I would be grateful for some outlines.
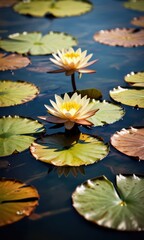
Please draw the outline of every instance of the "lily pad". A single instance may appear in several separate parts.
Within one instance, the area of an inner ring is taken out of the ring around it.
[[[116,149],[125,154],[129,156],[132,156],[137,158],[140,160],[144,160],[144,128],[138,128],[140,129],[134,128],[133,127],[129,129],[123,129],[119,132],[117,132],[113,135],[112,135],[111,139],[111,143]]]
[[[81,215],[87,220],[93,222],[98,225],[109,228],[126,231],[140,231],[144,230],[144,195],[143,187],[144,185],[144,178],[135,176],[135,175],[126,177],[122,175],[116,175],[116,189],[111,181],[109,181],[105,176],[97,177],[99,178],[90,179],[86,182],[77,187],[75,191],[72,195],[73,205],[77,212]]]
[[[139,90],[135,89],[128,89],[120,87],[119,86],[116,90],[114,87],[114,89],[110,91],[110,95],[114,100],[123,104],[135,107],[144,108],[144,89]]]
[[[144,27],[144,16],[139,16],[141,17],[137,17],[133,18],[133,20],[131,22],[132,24],[137,26]]]
[[[124,4],[123,4],[125,8],[132,9],[133,10],[144,11],[144,0],[140,0],[136,1],[132,0],[128,0],[130,1],[124,2]]]
[[[95,137],[93,137],[89,135],[80,133],[80,134],[73,136],[67,136],[66,134],[62,133],[58,133],[56,134],[48,135],[44,137],[41,139],[39,139],[31,145],[30,150],[33,156],[38,160],[57,166],[76,166],[87,165],[92,164],[104,158],[108,153],[108,147],[100,140]]]
[[[26,1],[18,3],[12,8],[17,12],[21,14],[27,14],[31,15],[35,17],[43,17],[47,14],[51,14],[56,17],[64,17],[75,16],[83,14],[90,11],[92,9],[92,5],[90,2],[86,1],[66,0],[53,1],[53,0],[46,1],[46,0],[33,0],[29,1]]]
[[[34,84],[22,81],[17,81],[15,82],[7,80],[3,80],[1,81],[0,82],[0,107],[12,106],[25,103],[32,100],[33,99],[39,94],[39,90],[38,89]]]
[[[11,224],[22,219],[23,218],[30,215],[35,209],[38,204],[39,196],[38,192],[37,191],[33,186],[29,186],[22,182],[17,180],[7,179],[2,178],[0,181],[0,226],[5,226],[3,225]]]
[[[87,98],[94,99],[100,99],[102,96],[101,90],[100,92],[98,89],[92,88],[91,89],[87,89],[79,90],[76,91],[79,95],[80,93],[83,98],[86,94],[87,96]]]
[[[25,67],[31,63],[31,61],[26,57],[19,55],[13,54],[6,56],[6,54],[4,54],[0,53],[0,71],[11,70],[13,70]]]
[[[144,72],[136,72],[138,73],[131,72],[131,73],[126,75],[124,79],[125,81],[134,87],[144,87]]]
[[[9,7],[18,2],[20,0],[0,0],[0,7]]]
[[[111,103],[109,103],[105,101],[101,102],[99,101],[93,100],[91,104],[94,104],[98,110],[95,115],[94,115],[88,119],[88,120],[94,124],[94,126],[102,126],[106,124],[111,124],[119,120],[123,117],[125,113],[123,109],[121,107]]]
[[[103,44],[106,44],[112,46],[132,47],[144,46],[144,29],[125,28],[120,29],[121,28],[115,28],[117,29],[106,30],[102,30],[94,34],[94,40]]]
[[[37,134],[44,132],[44,128],[42,124],[41,124],[37,121],[30,119],[17,116],[11,117],[13,116],[7,116],[9,117],[4,117],[0,118],[0,127],[1,125],[0,132],[0,156],[7,156],[14,153],[21,152],[28,148],[36,138],[37,136]]]
[[[24,33],[19,33],[13,34],[8,36],[9,39],[4,40],[0,40],[0,48],[1,48],[9,52],[16,52],[22,54],[27,53],[33,55],[43,55],[50,54],[57,51],[58,49],[60,50],[64,48],[69,48],[69,47],[77,45],[77,42],[75,38],[70,35],[67,34],[62,32],[50,32],[47,34],[43,36],[40,32],[32,32],[34,33],[22,32]]]

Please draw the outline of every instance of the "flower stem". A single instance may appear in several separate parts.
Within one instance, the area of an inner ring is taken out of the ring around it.
[[[71,81],[74,93],[77,89],[76,88],[75,79],[75,75],[74,72],[71,76]]]

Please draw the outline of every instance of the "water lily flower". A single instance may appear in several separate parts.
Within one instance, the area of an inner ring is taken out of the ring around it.
[[[86,73],[92,73],[97,72],[94,70],[87,69],[85,68],[93,64],[97,61],[97,59],[89,62],[89,61],[93,55],[94,54],[91,54],[87,55],[87,50],[86,50],[82,52],[81,48],[80,48],[75,51],[74,50],[73,48],[69,48],[69,49],[58,50],[57,53],[52,54],[54,58],[50,58],[50,62],[51,61],[61,69],[50,71],[52,73],[56,73],[65,72],[66,75],[71,75],[78,71],[79,74]]]
[[[99,109],[94,109],[93,104],[90,104],[90,99],[86,97],[88,96],[81,97],[81,94],[78,95],[76,92],[70,97],[67,93],[64,94],[64,98],[63,99],[59,96],[55,94],[55,98],[56,102],[50,100],[52,107],[47,105],[45,105],[45,106],[50,114],[54,116],[44,116],[38,117],[49,122],[56,123],[56,124],[60,123],[64,123],[65,128],[67,129],[71,129],[74,125],[76,123],[78,124],[92,126],[93,124],[87,119],[90,117],[94,115],[98,110]]]

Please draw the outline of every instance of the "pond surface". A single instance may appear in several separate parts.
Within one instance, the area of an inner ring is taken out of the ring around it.
[[[107,157],[97,163],[84,167],[84,173],[79,172],[75,178],[71,172],[67,177],[58,175],[58,169],[52,167],[34,159],[28,150],[18,154],[0,158],[1,163],[0,176],[8,178],[17,179],[34,186],[38,190],[40,197],[39,205],[36,209],[34,213],[41,214],[41,218],[36,220],[25,218],[18,222],[4,227],[0,229],[0,240],[7,240],[13,239],[18,240],[56,240],[80,239],[103,240],[107,239],[116,240],[127,240],[133,238],[141,240],[144,239],[144,232],[122,232],[99,227],[94,224],[87,221],[80,216],[72,206],[71,196],[76,187],[88,179],[103,175],[114,182],[116,174],[144,174],[144,162],[138,161],[119,152],[110,145],[110,151]],[[83,74],[82,79],[76,79],[77,89],[95,88],[99,89],[103,95],[103,99],[113,102],[109,95],[109,91],[118,86],[126,87],[128,86],[124,81],[124,76],[132,71],[136,72],[144,70],[144,47],[131,48],[113,47],[94,42],[93,37],[94,33],[102,29],[123,28],[135,27],[130,22],[135,17],[142,16],[141,12],[131,10],[127,9],[122,6],[123,1],[113,0],[93,0],[94,9],[90,12],[80,16],[65,18],[51,18],[47,17],[41,18],[30,17],[17,14],[10,8],[0,8],[0,33],[2,38],[6,38],[9,34],[26,31],[28,32],[39,31],[45,34],[51,31],[65,32],[72,35],[78,39],[78,46],[84,50],[87,49],[89,53],[93,53],[94,57],[100,59],[94,66],[97,72],[94,74]],[[46,110],[43,104],[49,104],[49,99],[53,99],[55,93],[59,95],[65,92],[72,91],[71,86],[70,79],[63,74],[48,74],[44,72],[37,72],[36,68],[42,66],[47,67],[50,63],[49,56],[30,56],[33,65],[12,72],[10,71],[1,72],[0,80],[21,80],[34,83],[40,90],[39,96],[32,101],[24,104],[13,107],[0,108],[0,116],[17,115],[38,119],[37,116],[46,115]],[[105,143],[109,143],[109,140],[112,134],[124,128],[128,128],[132,126],[137,127],[143,126],[144,122],[144,113],[143,109],[138,109],[124,105],[121,105],[126,112],[123,118],[113,124],[102,127],[96,127],[90,130],[82,127],[80,128],[81,132],[92,134],[102,137]],[[48,134],[64,130],[63,128],[55,129],[50,129],[51,124],[47,124],[46,129]]]

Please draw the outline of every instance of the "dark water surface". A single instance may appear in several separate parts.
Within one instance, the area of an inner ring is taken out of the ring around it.
[[[33,220],[26,218],[16,223],[4,227],[0,229],[0,240],[11,240],[12,238],[16,240],[58,240],[79,239],[104,240],[108,239],[115,240],[128,240],[132,238],[142,240],[144,237],[144,232],[124,232],[112,230],[100,227],[83,219],[72,207],[71,196],[77,186],[88,179],[104,175],[114,182],[116,174],[144,174],[144,162],[140,162],[117,151],[110,145],[110,151],[107,157],[95,164],[84,167],[85,174],[79,173],[76,178],[70,173],[67,178],[63,175],[59,177],[57,171],[53,169],[49,174],[50,166],[34,159],[28,150],[21,153],[0,159],[3,163],[3,168],[0,169],[0,177],[14,178],[25,182],[36,187],[40,195],[39,205],[35,212],[39,214],[45,213],[41,219]],[[144,47],[131,48],[113,47],[94,42],[93,37],[94,33],[102,29],[107,29],[119,27],[135,27],[130,22],[133,17],[141,16],[142,12],[125,9],[122,5],[123,1],[113,0],[93,0],[94,8],[91,12],[80,16],[65,18],[36,18],[20,15],[16,13],[10,8],[0,8],[0,33],[1,37],[6,38],[9,34],[26,31],[28,32],[39,31],[46,35],[50,31],[54,31],[65,32],[72,35],[78,39],[78,46],[83,50],[87,49],[89,53],[93,53],[95,58],[100,59],[93,67],[97,70],[97,74],[83,75],[82,79],[76,81],[78,89],[97,88],[101,91],[105,100],[112,101],[109,96],[109,91],[118,85],[124,87],[128,86],[124,81],[124,76],[132,71],[136,72],[144,70]],[[15,81],[22,80],[34,83],[40,90],[40,95],[32,101],[25,104],[13,107],[0,108],[0,116],[7,115],[18,115],[37,119],[37,116],[46,114],[46,110],[43,104],[49,104],[49,99],[53,99],[55,93],[59,94],[71,91],[71,86],[70,79],[63,74],[48,74],[44,72],[39,72],[33,71],[32,67],[45,66],[50,65],[49,56],[30,56],[32,65],[13,72],[9,71],[1,72],[1,80],[7,79]],[[123,119],[113,124],[102,127],[96,127],[91,130],[80,128],[80,131],[91,134],[95,134],[102,137],[105,143],[109,143],[110,136],[116,131],[133,126],[143,126],[143,122],[144,113],[143,109],[138,109],[124,105],[120,105],[125,109],[126,113]],[[65,130],[62,128],[58,129],[50,129],[51,124],[46,124],[47,133],[52,133]]]

